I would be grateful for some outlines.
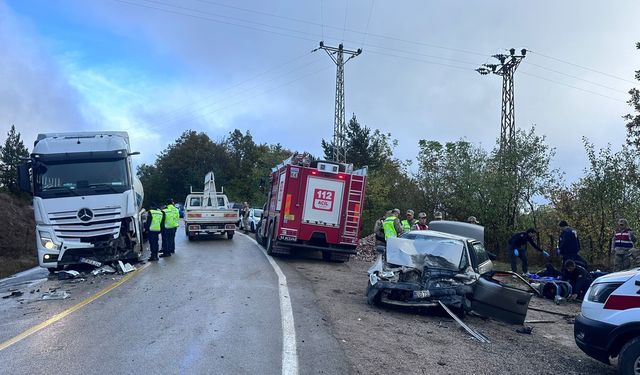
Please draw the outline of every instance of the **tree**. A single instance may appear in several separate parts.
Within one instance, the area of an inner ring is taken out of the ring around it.
[[[13,124],[7,135],[4,146],[0,146],[0,186],[13,193],[18,193],[19,189],[17,183],[18,174],[17,171],[22,158],[29,157],[29,153],[21,139],[20,133],[16,131],[15,127]]]
[[[629,92],[631,96],[627,102],[635,111],[636,115],[628,114],[622,117],[627,121],[626,125],[627,131],[627,143],[634,146],[636,149],[640,149],[640,90],[636,88],[632,88]],[[636,80],[640,81],[640,69],[634,72]],[[640,50],[640,42],[636,43],[636,48]]]
[[[354,113],[346,128],[345,143],[346,158],[347,162],[359,167],[368,166],[370,170],[379,170],[387,161],[392,159],[392,150],[396,142],[391,140],[391,136],[389,133],[385,134],[377,130],[373,130],[366,126],[361,126]],[[322,140],[321,145],[327,160],[333,160],[333,142],[329,142]]]

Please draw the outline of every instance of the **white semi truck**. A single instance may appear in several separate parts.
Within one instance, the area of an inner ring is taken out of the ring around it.
[[[131,157],[139,153],[131,151],[127,132],[104,131],[99,132],[55,133],[39,134],[29,159],[19,167],[19,183],[21,190],[32,193],[36,228],[36,240],[39,264],[53,272],[69,265],[83,262],[87,259],[102,262],[138,259],[142,252],[142,225],[140,215],[143,199],[143,189],[132,168]]]

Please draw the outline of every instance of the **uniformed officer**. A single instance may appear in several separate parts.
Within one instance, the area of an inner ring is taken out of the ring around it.
[[[175,237],[177,229],[179,226],[179,210],[175,207],[173,199],[169,199],[166,206],[163,210],[165,216],[163,240],[163,256],[171,256],[172,253],[175,253]]]
[[[383,227],[384,231],[385,239],[386,240],[393,237],[397,237],[404,232],[402,225],[397,217],[400,215],[400,210],[396,208],[391,211],[391,215],[386,218],[383,223]]]
[[[148,211],[147,219],[145,223],[145,228],[147,231],[151,254],[149,261],[158,261],[159,240],[159,236],[164,225],[165,215],[163,211],[159,210],[157,204],[154,204],[150,207],[154,207]]]
[[[403,229],[404,233],[410,231],[412,226],[417,223],[417,220],[415,220],[414,215],[415,214],[413,210],[409,209],[406,213],[406,219],[402,220],[401,222]]]

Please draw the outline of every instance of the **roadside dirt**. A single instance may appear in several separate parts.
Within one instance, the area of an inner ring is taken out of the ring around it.
[[[0,227],[0,278],[8,276],[20,271],[33,267],[37,265],[37,255],[35,247],[35,235],[34,230],[35,226],[33,212],[32,208],[25,202],[9,194],[0,193],[0,210],[4,215],[3,223]]]
[[[534,328],[531,334],[518,334],[515,330],[521,326],[513,326],[474,315],[465,317],[465,323],[488,337],[491,342],[485,345],[474,339],[463,330],[449,317],[438,309],[417,309],[386,307],[380,308],[367,305],[364,293],[367,281],[367,270],[372,262],[351,259],[348,263],[325,263],[310,254],[280,259],[293,267],[313,285],[318,304],[332,327],[335,336],[342,345],[350,362],[352,373],[359,374],[520,374],[615,374],[614,368],[600,363],[587,356],[575,345],[573,337],[573,319],[530,310],[526,320],[550,320],[554,323],[524,323]],[[579,303],[572,303],[558,306],[551,301],[533,297],[530,306],[576,316],[580,309]]]

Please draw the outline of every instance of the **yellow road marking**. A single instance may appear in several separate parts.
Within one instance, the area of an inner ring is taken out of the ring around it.
[[[30,328],[14,337],[0,344],[0,351],[5,349],[33,334],[60,320],[83,307],[92,302],[116,288],[128,280],[147,267],[149,262],[140,268],[126,275],[121,279],[75,305],[64,311],[55,315],[47,320],[35,326]]]

